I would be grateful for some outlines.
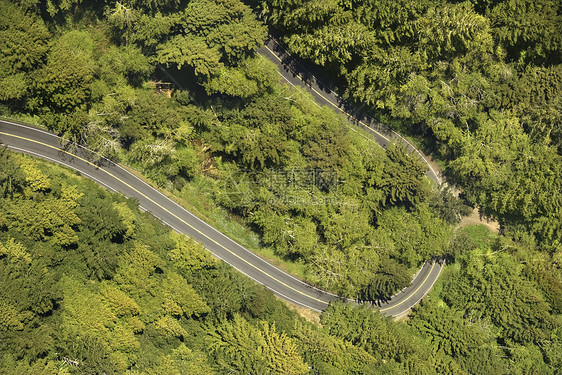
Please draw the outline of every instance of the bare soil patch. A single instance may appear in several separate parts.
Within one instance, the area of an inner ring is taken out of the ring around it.
[[[320,319],[321,314],[310,309],[300,306],[294,304],[290,304],[297,312],[309,322],[314,324],[318,326],[321,326]]]
[[[465,227],[471,225],[478,225],[480,224],[485,226],[493,233],[498,234],[500,229],[500,225],[497,221],[490,217],[486,217],[480,213],[480,210],[476,207],[469,216],[464,217],[461,221],[459,225],[460,228]]]

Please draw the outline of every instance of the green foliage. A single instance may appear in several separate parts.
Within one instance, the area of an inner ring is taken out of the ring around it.
[[[427,190],[424,185],[423,175],[428,167],[419,159],[416,159],[416,155],[408,153],[405,148],[395,144],[391,144],[387,152],[390,162],[385,164],[386,178],[382,180],[380,186],[387,197],[387,203],[393,204],[400,203],[412,206],[426,199],[427,194]]]
[[[355,296],[389,296],[409,283],[409,268],[415,268],[424,260],[443,253],[450,233],[445,224],[433,216],[424,204],[431,188],[424,177],[425,167],[412,155],[408,155],[403,148],[394,145],[388,152],[373,147],[372,143],[350,132],[343,121],[325,108],[318,108],[296,90],[290,93],[293,101],[279,100],[279,95],[264,95],[254,98],[245,106],[234,105],[227,101],[217,101],[217,107],[212,107],[214,119],[197,127],[214,152],[222,157],[221,174],[215,195],[218,202],[244,217],[259,228],[264,243],[272,247],[278,255],[291,259],[305,260],[307,277],[311,282],[341,294]],[[414,239],[403,241],[399,234],[404,228],[413,233]],[[416,215],[409,215],[405,210],[391,211],[396,204],[416,211]],[[384,247],[391,261],[380,263],[380,252]],[[396,222],[396,229],[386,222],[391,216]],[[388,265],[396,265],[391,273],[384,269]]]
[[[173,250],[169,252],[168,256],[172,261],[175,267],[184,272],[189,273],[193,273],[216,266],[216,261],[208,252],[204,250],[203,246],[187,236],[171,232],[170,237],[175,241],[176,245]]]
[[[89,34],[78,32],[69,33],[58,39],[51,48],[47,56],[47,65],[33,73],[33,83],[34,97],[30,104],[31,109],[35,110],[47,108],[56,112],[69,113],[84,105],[90,94],[91,87],[93,63],[91,54],[93,47]],[[83,44],[86,49],[81,49]]]
[[[442,300],[431,299],[413,314],[408,325],[393,322],[366,308],[334,304],[322,316],[323,329],[297,320],[297,315],[264,289],[215,259],[193,240],[170,232],[127,201],[60,170],[0,152],[0,339],[1,373],[126,373],[168,374],[225,372],[342,374],[349,373],[554,373],[560,365],[560,309],[560,120],[561,96],[559,6],[553,1],[526,2],[332,1],[264,2],[257,11],[283,36],[290,49],[323,68],[352,100],[361,100],[417,137],[424,136],[428,147],[445,162],[450,177],[461,184],[468,201],[501,219],[504,232],[543,251],[527,249],[468,229],[457,234],[450,246],[451,229],[465,209],[447,193],[431,191],[424,174],[426,166],[398,145],[384,150],[348,128],[347,122],[327,108],[319,108],[300,90],[281,86],[274,64],[254,55],[267,30],[241,1],[107,2],[97,2],[28,0],[18,3],[0,2],[0,105],[9,111],[38,113],[46,126],[105,155],[128,162],[161,185],[179,190],[195,177],[215,203],[201,198],[201,206],[219,203],[260,233],[262,242],[287,260],[297,261],[309,281],[344,295],[373,299],[386,298],[409,283],[412,273],[423,261],[458,248],[454,254],[459,263],[444,284]],[[188,90],[156,93],[148,79],[168,80],[156,64],[174,67],[170,71]],[[34,12],[42,13],[52,34]]]
[[[47,0],[46,7],[47,11],[51,17],[55,17],[57,15],[61,13],[67,12],[75,7],[80,4],[82,0]]]
[[[232,368],[237,372],[248,373],[266,373],[268,370],[267,362],[261,350],[265,345],[264,338],[260,335],[260,331],[249,324],[246,320],[236,314],[231,322],[226,322],[211,330],[209,337],[209,350],[216,354],[218,364],[222,362],[225,369]]]
[[[81,196],[76,193],[76,187],[72,186],[63,186],[60,197],[49,196],[44,198],[35,196],[36,197],[20,201],[17,205],[12,202],[7,202],[5,209],[5,216],[10,222],[8,226],[9,229],[16,230],[22,235],[32,239],[48,241],[55,245],[68,246],[74,244],[78,241],[78,237],[75,232],[75,228],[81,221],[74,211],[77,205],[77,199]]]
[[[219,364],[224,369],[244,373],[274,374],[279,373],[296,375],[308,373],[308,367],[299,355],[295,342],[284,333],[277,333],[275,326],[265,322],[258,328],[251,326],[248,322],[238,315],[234,315],[233,320],[221,323],[210,331],[208,340],[210,350],[216,357]]]
[[[185,279],[178,274],[170,273],[167,277],[163,284],[164,288],[166,291],[164,295],[165,301],[164,300],[165,310],[173,315],[184,315],[185,317],[200,316],[210,312],[209,308],[200,298],[190,285],[188,285]]]
[[[140,49],[134,45],[130,45],[118,47],[111,44],[106,52],[102,53],[98,61],[98,65],[95,70],[95,75],[101,80],[107,83],[110,87],[115,85],[115,89],[122,89],[124,85],[123,78],[136,85],[140,85],[152,72],[153,68],[150,64],[147,57],[143,55]]]
[[[263,322],[261,328],[261,335],[264,341],[264,345],[263,352],[269,367],[273,373],[281,373],[294,375],[305,374],[309,372],[307,364],[302,359],[297,350],[297,346],[294,340],[287,336],[284,332],[277,333],[274,322],[271,326],[268,322]]]
[[[222,67],[217,70],[215,76],[205,83],[205,88],[209,94],[218,93],[235,97],[246,98],[256,95],[258,92],[258,85],[256,81],[249,78],[247,74],[239,69],[233,68]]]
[[[404,288],[410,284],[411,280],[406,268],[391,260],[385,259],[380,263],[379,268],[374,274],[372,278],[361,292],[361,299],[369,301],[380,300],[388,300],[396,292]]]
[[[202,247],[178,235],[172,235],[160,225],[141,214],[135,206],[115,195],[110,195],[92,182],[80,179],[57,167],[40,164],[28,158],[7,156],[6,150],[3,155],[7,163],[1,166],[2,174],[14,168],[23,171],[20,193],[3,197],[0,210],[7,223],[0,228],[0,281],[4,287],[0,293],[0,330],[2,334],[0,367],[11,373],[57,369],[61,367],[92,373],[122,373],[133,368],[155,374],[167,367],[170,373],[184,373],[190,369],[209,374],[211,368],[205,355],[197,349],[188,348],[179,342],[191,335],[192,326],[202,327],[202,320],[211,310],[196,291],[165,257],[165,247],[178,245],[172,256],[187,276],[217,266]],[[76,220],[73,225],[79,240],[70,246],[60,241],[66,229],[54,226],[42,235],[26,235],[27,226],[34,222],[36,226],[45,225],[56,212],[65,220]],[[20,209],[20,215],[42,215],[26,221],[14,218],[16,207]],[[147,362],[142,359],[148,350],[154,352],[155,360]],[[34,209],[26,209],[25,204],[35,204]],[[153,240],[159,255],[151,250]],[[154,335],[152,343],[147,344],[146,338]],[[52,212],[42,208],[46,205],[53,207]]]
[[[0,169],[0,197],[4,198],[11,195],[21,193],[24,185],[25,175],[16,160],[14,160],[13,154],[8,151],[6,147],[2,147],[0,150],[0,165],[3,165]]]
[[[463,145],[463,155],[449,164],[452,170],[470,189],[467,195],[469,200],[483,204],[490,213],[509,219],[509,223],[516,225],[524,225],[542,241],[550,240],[555,249],[560,239],[560,228],[555,218],[559,209],[561,196],[550,194],[551,189],[557,190],[558,176],[562,172],[554,165],[559,165],[560,156],[544,145],[531,145],[528,139],[517,119],[505,118],[498,113],[492,113],[492,118],[486,121],[486,126],[480,127]],[[528,191],[538,192],[529,196]],[[502,137],[492,137],[493,133]]]
[[[35,314],[47,314],[54,308],[53,301],[56,297],[54,286],[53,274],[45,268],[45,261],[35,256],[19,242],[10,238],[0,243],[0,276],[2,283],[5,287],[0,295],[1,307],[0,330],[7,334],[11,332],[27,329],[32,322]],[[44,288],[37,288],[37,285],[44,285]]]
[[[242,2],[235,0],[218,1],[214,0],[196,0],[189,3],[184,13],[183,26],[185,32],[192,33],[204,37],[208,46],[219,50],[226,62],[232,63],[238,61],[247,56],[261,45],[265,36],[266,29],[253,15],[250,8],[245,6]]]
[[[437,213],[439,217],[449,224],[458,224],[464,216],[468,216],[472,212],[472,208],[465,203],[460,199],[454,196],[452,190],[447,186],[440,188],[429,200],[428,202],[432,210]]]
[[[440,219],[433,216],[426,205],[419,205],[415,211],[409,212],[401,208],[394,208],[387,210],[377,218],[377,223],[379,227],[376,232],[380,237],[387,236],[394,242],[394,253],[387,249],[387,253],[399,259],[402,263],[408,267],[415,267],[420,261],[434,257],[444,253],[452,233],[450,227]]]
[[[200,75],[206,77],[216,74],[217,70],[223,65],[219,62],[221,56],[217,50],[209,48],[203,38],[199,37],[177,35],[170,39],[167,43],[162,45],[158,51],[158,62],[162,64],[169,65],[173,62],[180,70],[183,65],[187,65],[193,68],[196,75]]]
[[[442,251],[442,246],[433,246],[432,251],[393,244],[398,240],[385,232],[377,222],[387,209],[399,204],[413,210],[428,198],[430,188],[424,179],[422,163],[399,147],[392,147],[386,153],[361,137],[350,132],[345,121],[327,108],[318,108],[310,98],[298,90],[290,90],[280,85],[275,65],[253,54],[265,38],[266,29],[247,6],[236,0],[223,1],[201,0],[187,3],[133,2],[109,4],[102,16],[96,7],[81,6],[108,29],[97,27],[88,19],[82,19],[82,26],[59,31],[50,41],[50,47],[33,72],[35,90],[25,104],[42,118],[47,127],[65,135],[65,140],[82,142],[100,155],[132,164],[160,185],[179,189],[190,180],[203,174],[217,202],[225,206],[259,231],[266,246],[271,246],[280,257],[305,262],[310,280],[336,292],[357,296],[369,285],[371,295],[389,295],[404,284],[410,272],[424,260]],[[104,197],[94,194],[82,199],[97,208],[88,213],[78,206],[78,215],[90,223],[78,232],[83,258],[90,276],[101,280],[115,276],[119,267],[119,255],[128,252],[118,246],[134,238],[136,223],[124,203],[108,206]],[[340,45],[339,41],[354,35],[358,37],[357,44],[341,46],[338,59],[348,62],[351,49],[359,51],[374,41],[366,29],[341,16],[341,34],[328,38],[330,48]],[[156,64],[178,68],[184,78],[178,85],[186,85],[190,89],[169,93],[171,97],[155,92],[145,81],[151,73],[157,79],[162,79]],[[409,223],[417,227],[417,220],[427,220],[429,224],[417,231],[416,241],[429,244],[444,236],[438,221],[425,211]],[[49,19],[73,12],[75,3],[57,4]],[[226,298],[227,303],[219,309],[228,315],[244,303]],[[234,177],[242,168],[259,172],[247,179]],[[378,250],[383,248],[397,249],[388,253],[389,263],[381,262]],[[372,282],[386,272],[382,266],[397,265],[382,281]],[[67,246],[77,240],[65,226]],[[99,249],[96,241],[109,241],[110,245]],[[317,263],[330,273],[318,272]],[[439,230],[435,234],[428,230],[432,225]],[[338,7],[334,2],[327,9]]]
[[[556,63],[560,63],[560,48],[562,44],[561,25],[560,4],[552,1],[532,1],[520,0],[522,1],[501,2],[492,9],[489,16],[494,25],[494,32],[499,40],[514,59]]]
[[[485,248],[465,254],[461,259],[462,268],[459,272],[459,277],[452,277],[445,285],[443,299],[454,308],[465,310],[465,315],[474,320],[486,320],[490,321],[499,328],[501,336],[514,342],[523,343],[536,343],[548,338],[550,330],[560,325],[552,314],[552,309],[545,300],[540,291],[534,284],[525,279],[521,273],[521,268],[515,258],[503,252],[510,244],[495,244],[493,248]]]
[[[463,232],[469,241],[463,254],[455,256],[458,264],[445,271],[442,290],[416,309],[409,323],[430,340],[434,351],[448,353],[469,373],[556,373],[557,359],[548,359],[545,353],[551,353],[561,344],[558,335],[560,328],[558,301],[552,299],[560,281],[560,271],[557,261],[546,254],[516,245],[501,237],[492,237],[484,227],[470,227]],[[548,278],[543,272],[546,266],[550,269]]]
[[[31,71],[39,65],[48,51],[48,41],[50,34],[41,19],[23,12],[20,8],[8,1],[1,1],[0,6],[0,12],[3,16],[0,21],[0,101],[7,101],[18,99],[24,96],[32,82],[26,74]]]
[[[491,233],[487,227],[481,224],[479,225],[474,225],[468,226],[456,231],[449,245],[450,250],[449,254],[455,258],[464,253],[476,249],[486,248],[493,239]]]
[[[250,9],[237,0],[222,1],[206,0],[190,1],[180,18],[177,22],[183,33],[170,36],[166,41],[157,47],[156,56],[157,62],[168,66],[173,65],[180,69],[185,65],[193,69],[196,76],[205,83],[206,90],[210,93],[222,93],[235,96],[247,97],[256,93],[258,84],[253,78],[251,73],[247,74],[245,69],[243,60],[251,55],[261,44],[265,36],[265,28],[260,22],[256,20]]]
[[[172,350],[172,354],[162,354],[156,359],[155,364],[146,370],[146,374],[156,375],[166,373],[164,374],[179,375],[185,374],[202,375],[213,374],[215,373],[212,366],[208,363],[204,353],[194,351],[182,344],[180,344],[176,349]]]
[[[380,117],[390,119],[404,131],[424,139],[426,147],[444,161],[453,181],[462,187],[470,203],[481,206],[483,211],[501,220],[507,232],[519,237],[529,236],[551,252],[558,248],[561,240],[559,199],[560,141],[561,45],[560,6],[556,1],[419,1],[368,1],[363,3],[326,1],[279,2],[274,0],[265,2],[260,6],[269,24],[276,29],[291,51],[327,70],[332,82],[351,100],[365,103]],[[404,185],[393,181],[387,191],[394,202],[406,198],[406,205],[413,196],[407,192],[414,182],[399,176]],[[388,163],[391,175],[401,171]],[[542,194],[553,199],[544,200]]]
[[[442,351],[447,354],[454,357],[465,357],[471,352],[482,346],[490,344],[495,337],[490,324],[483,321],[471,322],[463,318],[461,311],[456,311],[445,306],[428,305],[424,305],[416,310],[412,325],[425,335],[431,338],[433,350],[438,351]]]
[[[419,41],[419,48],[427,54],[430,60],[449,59],[468,53],[483,53],[491,51],[493,42],[490,32],[490,21],[475,12],[470,2],[464,2],[457,4],[445,4],[429,8],[427,13],[414,22],[415,36]]]
[[[16,304],[16,301],[12,300],[11,296],[4,295],[1,300],[0,311],[0,331],[15,330],[20,331],[24,329],[23,323],[31,318],[33,315],[30,311],[26,311]],[[21,266],[28,265],[31,263],[31,258],[23,246],[12,239],[9,239],[6,244],[0,243],[0,254],[2,261],[2,267],[4,272],[10,269],[21,268]],[[17,266],[21,264],[18,268]]]
[[[377,373],[377,360],[371,355],[367,353],[361,348],[352,345],[349,341],[331,336],[321,330],[296,322],[295,336],[304,353],[304,359],[312,368],[310,373],[317,374],[373,374]]]
[[[379,313],[374,311],[366,305],[353,306],[340,303],[334,303],[321,316],[321,323],[329,334],[345,340],[363,349],[377,360],[379,364],[378,370],[389,373],[431,373],[432,364],[428,361],[430,353],[424,339],[416,335],[410,327],[393,321]]]

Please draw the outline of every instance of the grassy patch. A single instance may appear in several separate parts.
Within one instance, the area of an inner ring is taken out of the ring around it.
[[[234,217],[225,210],[217,207],[210,214],[210,218],[213,222],[218,230],[223,233],[229,233],[229,237],[236,238],[238,243],[249,249],[258,250],[262,247],[261,245],[259,236],[241,223],[239,218]]]
[[[470,241],[472,245],[473,243],[475,248],[481,248],[486,247],[489,242],[493,239],[495,235],[483,224],[476,225],[470,225],[465,227],[461,229],[461,234],[465,236]]]
[[[272,248],[263,246],[259,235],[246,226],[242,219],[234,216],[225,209],[216,205],[211,201],[211,197],[203,191],[201,191],[199,186],[195,184],[187,184],[182,190],[181,198],[189,206],[195,207],[199,213],[199,217],[219,231],[253,252],[259,255],[271,263],[299,278],[305,279],[305,266],[301,263],[291,262],[284,259],[275,254]]]
[[[22,123],[26,123],[32,126],[41,128],[46,129],[44,125],[39,125],[41,121],[40,117],[36,115],[32,115],[23,113],[16,113],[10,114],[2,113],[2,108],[0,108],[0,119],[8,121],[12,120],[18,122]]]
[[[142,174],[137,171],[127,168],[131,172],[151,185],[192,213],[222,233],[276,266],[298,278],[305,279],[305,265],[301,262],[294,262],[288,261],[275,254],[272,248],[263,246],[258,234],[252,231],[248,226],[244,224],[243,220],[234,216],[225,209],[216,205],[212,199],[212,181],[202,177],[187,183],[182,187],[181,191],[177,190],[170,192],[159,187],[154,183],[146,179]]]

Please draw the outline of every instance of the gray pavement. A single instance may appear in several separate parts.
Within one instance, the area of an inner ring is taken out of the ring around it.
[[[317,311],[323,311],[333,300],[346,300],[333,294],[323,291],[305,283],[272,265],[215,229],[119,165],[108,160],[96,158],[94,154],[82,147],[62,148],[58,136],[38,128],[11,121],[0,120],[0,143],[15,151],[21,152],[63,165],[79,172],[86,177],[113,191],[119,192],[126,196],[137,200],[141,208],[151,213],[176,231],[190,236],[200,242],[218,258],[228,263],[241,272],[271,290],[280,297],[295,304]],[[442,264],[435,262],[427,262],[420,270],[410,285],[386,302],[376,304],[382,313],[389,316],[399,316],[417,303],[429,291],[441,272]]]

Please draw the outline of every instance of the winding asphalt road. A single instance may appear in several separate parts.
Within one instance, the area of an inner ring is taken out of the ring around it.
[[[401,136],[397,133],[351,107],[341,98],[313,75],[295,58],[288,53],[283,47],[272,38],[269,38],[261,48],[257,52],[278,66],[278,71],[282,78],[291,86],[300,86],[305,88],[313,96],[317,103],[329,106],[339,113],[346,115],[349,121],[367,131],[380,146],[386,148],[389,143],[402,143],[410,153],[416,154],[421,158],[428,168],[426,175],[438,185],[441,183],[438,173],[428,161],[426,156],[417,149],[406,139]]]
[[[190,236],[200,242],[218,258],[223,260],[244,274],[271,290],[281,298],[316,311],[323,311],[332,301],[345,299],[311,286],[272,265],[215,229],[119,165],[105,159],[94,163],[95,157],[91,152],[81,146],[70,149],[61,148],[59,136],[38,128],[10,121],[0,120],[0,143],[12,150],[24,153],[57,163],[75,170],[113,191],[119,192],[128,197],[135,198],[141,208],[151,213],[173,229]],[[411,144],[393,132],[381,128],[375,129],[364,119],[360,119],[347,113],[340,99],[331,92],[321,87],[311,75],[306,80],[298,72],[298,64],[288,54],[284,56],[274,52],[277,47],[271,39],[259,52],[279,65],[281,75],[292,85],[306,86],[320,103],[327,104],[347,115],[351,121],[366,128],[383,148],[390,142],[403,142],[411,151],[419,153]],[[440,275],[443,265],[440,261],[432,261],[424,264],[409,286],[394,296],[388,301],[374,304],[380,312],[388,316],[398,316],[403,314],[420,301],[429,291]],[[429,166],[428,177],[439,183],[439,178],[434,170]]]
[[[343,299],[335,295],[315,288],[299,280],[269,263],[213,228],[137,177],[118,164],[102,159],[101,163],[93,163],[94,158],[92,153],[81,147],[68,150],[61,148],[58,136],[38,128],[9,121],[0,121],[0,143],[12,150],[24,153],[57,163],[75,170],[113,191],[119,192],[128,197],[135,198],[141,208],[151,213],[175,230],[188,235],[199,241],[217,257],[228,263],[244,274],[268,288],[282,298],[299,305],[318,311],[324,310],[331,301]],[[428,292],[439,276],[442,266],[437,262],[427,262],[418,272],[411,285],[396,295],[388,302],[377,304],[381,312],[389,316],[398,316],[409,310],[413,306]]]

